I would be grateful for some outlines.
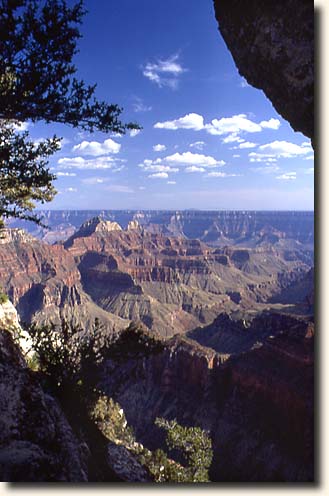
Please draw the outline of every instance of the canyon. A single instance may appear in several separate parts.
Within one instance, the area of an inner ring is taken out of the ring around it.
[[[213,218],[202,224],[203,213],[188,212],[181,216],[163,212],[156,222],[141,223],[140,213],[127,216],[125,225],[121,225],[113,214],[107,221],[104,215],[90,218],[74,231],[68,239],[51,244],[36,238],[20,228],[4,228],[0,240],[0,286],[14,304],[22,322],[51,323],[59,324],[64,318],[83,332],[92,332],[95,320],[101,323],[103,332],[114,337],[116,353],[110,347],[99,367],[99,387],[103,394],[117,402],[134,431],[137,442],[151,450],[164,447],[163,433],[153,424],[156,418],[176,419],[182,425],[200,427],[210,433],[214,456],[210,471],[211,481],[313,481],[313,442],[314,318],[313,217],[308,213],[258,213],[250,217],[250,213],[217,213],[216,239],[209,242],[188,237],[187,233],[209,233]],[[64,456],[72,456],[72,462],[64,471],[56,457],[33,428],[26,439],[24,428],[18,438],[6,434],[0,454],[0,466],[9,479],[39,480],[43,471],[46,480],[149,480],[135,455],[126,446],[108,442],[89,427],[83,435],[74,428],[74,419],[66,416],[55,398],[44,394],[37,381],[23,365],[22,358],[13,358],[17,371],[8,368],[5,361],[16,353],[7,331],[1,331],[2,363],[7,368],[5,396],[16,406],[8,422],[17,425],[19,408],[32,408],[27,398],[12,392],[10,376],[22,374],[22,384],[30,383],[41,416],[45,405],[51,405],[51,425],[58,424],[59,441]],[[1,327],[6,327],[13,314],[4,303]],[[24,446],[22,462],[14,461],[17,446]],[[97,470],[91,460],[95,455],[102,469]],[[50,458],[52,463],[50,471],[43,468]],[[23,469],[27,462],[34,470]],[[85,444],[89,455],[83,454]],[[135,473],[128,466],[137,467]]]
[[[269,308],[306,313],[312,310],[312,279],[313,255],[310,243],[312,236],[311,216],[306,215],[306,219],[291,215],[285,230],[278,230],[281,218],[272,224],[250,223],[249,214],[226,216],[221,232],[227,241],[236,240],[223,246],[180,235],[167,234],[168,226],[161,224],[162,229],[153,229],[153,222],[144,227],[135,218],[128,220],[125,229],[116,221],[97,217],[87,220],[68,240],[50,245],[17,228],[5,230],[0,243],[0,285],[15,305],[23,321],[48,322],[52,320],[57,323],[63,318],[73,323],[90,329],[96,317],[111,331],[123,329],[131,321],[140,321],[147,327],[166,337],[189,331],[201,325],[209,324],[222,312],[235,315],[252,314]],[[208,224],[201,226],[199,217],[196,224],[200,232],[208,231]]]

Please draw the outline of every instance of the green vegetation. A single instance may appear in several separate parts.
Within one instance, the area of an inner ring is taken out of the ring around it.
[[[21,134],[16,133],[20,123],[27,121],[39,121],[63,123],[92,132],[96,130],[107,132],[125,133],[127,129],[139,129],[138,125],[134,123],[123,124],[120,120],[122,109],[117,105],[99,101],[95,97],[96,85],[90,86],[75,77],[77,70],[72,60],[77,51],[76,43],[80,37],[79,26],[86,12],[81,1],[69,7],[65,0],[48,0],[41,2],[34,0],[1,0],[0,5],[0,195],[0,228],[4,226],[1,217],[15,217],[40,223],[40,219],[33,212],[36,200],[41,203],[52,201],[56,193],[52,183],[55,177],[47,168],[48,158],[60,148],[60,139],[55,136],[36,144],[30,139],[27,131]]]
[[[107,440],[124,445],[147,470],[155,482],[209,482],[208,472],[212,459],[212,450],[211,441],[207,433],[198,427],[183,427],[175,420],[169,421],[158,417],[154,423],[167,432],[166,442],[168,450],[168,454],[160,448],[152,452],[136,441],[132,428],[128,424],[123,411],[119,404],[98,389],[100,363],[106,358],[110,358],[119,366],[128,360],[145,357],[149,353],[157,353],[163,349],[164,344],[155,337],[150,335],[136,324],[132,324],[116,338],[107,337],[97,318],[93,330],[88,335],[78,327],[62,321],[61,326],[50,325],[41,327],[32,324],[28,329],[33,342],[34,356],[30,366],[46,381],[46,385],[61,402],[67,414],[77,425],[85,423],[88,417]],[[170,453],[180,453],[180,463],[169,457]]]
[[[46,380],[48,386],[55,394],[70,391],[70,394],[87,395],[93,392],[97,383],[98,365],[102,359],[105,350],[109,348],[112,338],[104,333],[102,327],[96,318],[93,330],[88,334],[79,327],[62,320],[60,327],[53,324],[39,326],[33,323],[26,329],[32,340],[35,356],[35,360],[38,364],[38,369]]]
[[[5,302],[9,301],[9,299],[7,295],[8,294],[6,294],[2,292],[0,292],[0,304],[7,303]]]
[[[144,462],[148,467],[156,482],[209,482],[208,470],[211,464],[213,455],[211,441],[207,433],[198,427],[185,427],[180,425],[176,420],[168,421],[162,418],[157,418],[155,424],[167,431],[167,436],[166,441],[169,451],[178,449],[182,455],[184,462],[184,466],[178,463],[169,458],[163,450],[158,450],[143,454]]]

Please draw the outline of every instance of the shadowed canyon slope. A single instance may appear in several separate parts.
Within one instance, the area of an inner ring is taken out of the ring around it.
[[[121,352],[117,359],[108,360],[103,371],[102,389],[117,400],[124,410],[128,421],[134,428],[138,440],[153,449],[163,445],[163,435],[154,425],[155,417],[162,416],[168,419],[175,418],[184,425],[197,425],[210,432],[213,444],[214,458],[211,470],[212,481],[313,481],[313,323],[308,319],[275,314],[265,314],[256,318],[247,329],[242,322],[234,323],[226,316],[217,327],[216,351],[201,346],[194,341],[178,335],[162,343],[162,348],[153,351],[147,346],[138,354],[127,350],[134,350],[135,334],[127,332],[121,338],[119,348]],[[242,331],[247,336],[240,342]],[[232,345],[236,352],[231,355]]]

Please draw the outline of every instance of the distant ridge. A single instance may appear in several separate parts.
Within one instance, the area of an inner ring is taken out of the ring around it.
[[[12,220],[7,223],[11,227],[25,228],[32,235],[49,243],[68,239],[84,224],[95,218],[99,221],[109,221],[117,224],[123,229],[127,229],[128,225],[137,221],[139,226],[154,232],[161,232],[167,235],[182,236],[190,239],[197,238],[209,244],[222,246],[226,244],[237,243],[247,243],[251,240],[261,236],[261,232],[281,233],[282,237],[306,244],[312,249],[314,241],[314,211],[264,211],[230,210],[214,211],[192,210],[56,210],[44,210],[39,211],[44,223],[49,226],[48,230],[27,222],[16,220]]]

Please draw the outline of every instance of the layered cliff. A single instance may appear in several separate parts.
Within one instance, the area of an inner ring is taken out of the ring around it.
[[[8,295],[16,308],[23,322],[29,322],[33,320],[39,322],[51,322],[59,323],[62,318],[78,325],[82,324],[88,328],[93,324],[96,316],[111,330],[114,326],[124,327],[127,323],[115,316],[111,316],[95,305],[89,296],[83,291],[80,274],[76,266],[73,256],[60,245],[54,245],[50,246],[41,242],[19,230],[7,230],[2,232],[0,244],[0,285]]]
[[[260,2],[252,0],[247,3],[242,0],[214,0],[215,12],[220,31],[232,55],[240,74],[252,85],[263,90],[266,96],[270,99],[278,113],[288,120],[295,131],[300,131],[312,139],[314,138],[314,4],[309,0],[296,0],[269,2]]]
[[[105,220],[118,223],[124,230],[130,222],[137,221],[139,225],[150,231],[162,233],[173,236],[181,236],[193,239],[197,238],[211,244],[220,246],[236,244],[253,245],[262,241],[264,235],[263,230],[274,230],[281,241],[290,240],[307,245],[312,249],[314,240],[314,212],[254,211],[132,211],[112,211],[108,210],[98,211],[68,210],[50,211],[46,210],[39,212],[45,224],[49,226],[47,230],[26,222],[13,220],[10,225],[18,227],[22,226],[34,235],[49,242],[66,239],[79,229],[82,224],[96,216],[100,216]],[[272,238],[272,243],[279,241]]]
[[[234,355],[227,353],[227,341],[220,343],[217,352],[181,336],[175,336],[158,347],[144,345],[145,350],[135,354],[129,353],[129,336],[120,344],[122,352],[118,359],[109,358],[103,371],[102,388],[119,402],[124,410],[129,423],[134,427],[137,439],[152,450],[163,444],[162,434],[154,425],[155,418],[159,416],[169,419],[175,418],[184,425],[197,425],[211,432],[215,459],[211,468],[212,481],[273,481],[313,481],[313,339],[314,331],[312,322],[281,315],[265,315],[245,332],[256,333],[261,340],[250,340],[241,353],[241,346]],[[271,331],[271,335],[265,332],[266,325]],[[134,342],[133,334],[130,339]]]
[[[220,312],[241,312],[253,309],[258,310],[265,306],[270,297],[277,293],[300,277],[309,269],[312,263],[312,254],[300,248],[288,250],[279,244],[275,248],[267,242],[252,248],[211,248],[201,241],[150,232],[137,226],[135,229],[106,231],[106,221],[98,219],[88,222],[88,226],[93,225],[95,230],[85,235],[86,229],[84,224],[63,246],[74,257],[81,275],[81,279],[84,291],[90,295],[94,302],[105,310],[126,319],[141,321],[148,327],[168,337],[178,332],[185,332],[201,324],[210,323]]]

